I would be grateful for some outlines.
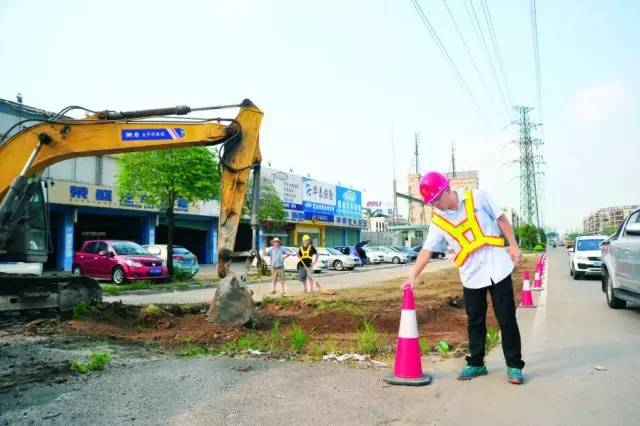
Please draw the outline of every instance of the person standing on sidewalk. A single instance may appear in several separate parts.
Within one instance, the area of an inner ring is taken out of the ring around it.
[[[286,295],[285,282],[284,259],[286,259],[289,255],[283,247],[282,248],[280,238],[276,237],[271,240],[272,245],[271,247],[263,249],[263,256],[270,255],[272,282],[272,289],[271,294],[276,294],[276,284],[278,280],[280,280],[282,289],[282,295]]]
[[[410,274],[408,282],[412,287],[428,263],[432,252],[444,252],[446,244],[455,251],[454,263],[458,266],[463,289],[464,302],[468,319],[469,355],[466,359],[467,364],[458,374],[458,380],[468,380],[488,373],[484,363],[486,335],[487,292],[491,297],[494,311],[501,330],[503,352],[507,366],[508,381],[515,384],[523,384],[522,370],[525,364],[521,354],[521,339],[516,318],[516,311],[511,274],[515,265],[521,261],[522,256],[509,221],[502,211],[483,190],[451,190],[448,178],[437,172],[429,172],[420,180],[420,190],[425,203],[434,207],[432,222],[422,249]],[[510,246],[505,251],[505,238]]]
[[[305,293],[306,291],[313,292],[313,278],[310,274],[318,259],[318,254],[316,248],[312,245],[311,238],[306,233],[303,237],[303,243],[297,253],[300,260],[304,265],[302,268],[299,268],[299,279],[303,284]]]

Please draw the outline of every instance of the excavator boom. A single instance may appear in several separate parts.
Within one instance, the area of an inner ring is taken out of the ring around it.
[[[222,177],[218,242],[218,254],[224,249],[233,251],[244,198],[251,170],[258,170],[261,159],[259,144],[259,130],[263,114],[250,100],[244,100],[241,104],[192,109],[186,106],[127,112],[105,111],[95,113],[85,119],[53,118],[45,119],[40,123],[25,129],[5,140],[0,140],[0,261],[34,261],[43,262],[46,258],[46,251],[34,252],[33,247],[40,245],[28,240],[28,229],[24,228],[29,221],[27,204],[36,196],[40,186],[39,175],[46,167],[69,158],[196,146],[222,145],[221,163]],[[179,119],[172,115],[183,115],[193,111],[224,108],[239,107],[238,115],[232,119]],[[6,275],[0,275],[0,294],[2,290],[4,276],[6,288]]]

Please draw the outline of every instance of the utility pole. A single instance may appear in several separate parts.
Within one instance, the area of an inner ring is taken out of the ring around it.
[[[392,223],[397,226],[397,216],[398,212],[397,197],[396,193],[397,193],[396,171],[395,164],[395,134],[394,136],[395,131],[394,122],[392,122],[392,133],[391,137],[392,147],[392,152],[393,174],[393,208]]]
[[[540,212],[538,200],[538,185],[539,167],[542,163],[542,159],[541,155],[535,153],[535,148],[541,145],[542,141],[531,136],[532,129],[536,129],[540,124],[531,122],[529,118],[529,112],[534,108],[522,106],[517,106],[513,108],[519,113],[519,120],[512,123],[519,126],[520,136],[519,140],[513,142],[519,145],[520,156],[518,161],[520,168],[520,205],[521,213],[526,223],[540,227]]]
[[[419,148],[420,136],[418,132],[414,132],[415,145],[415,149],[414,153],[415,161],[415,172],[416,174],[420,174],[419,158]]]
[[[451,164],[452,174],[452,178],[454,178],[456,177],[456,173],[455,154],[455,143],[453,140],[451,143]]]

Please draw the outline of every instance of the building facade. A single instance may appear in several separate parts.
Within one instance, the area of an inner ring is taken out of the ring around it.
[[[602,208],[592,213],[583,220],[583,229],[584,233],[593,234],[602,234],[613,228],[617,228],[630,213],[632,211],[638,208],[637,204],[632,206],[622,206]]]
[[[514,208],[510,207],[502,207],[502,211],[506,216],[509,220],[513,228],[515,228],[519,227],[523,223],[522,219],[518,213]]]
[[[310,235],[314,245],[322,247],[331,247],[356,244],[360,239],[361,230],[366,228],[366,222],[363,217],[362,192],[352,188],[325,182],[263,166],[261,170],[261,183],[272,185],[284,203],[286,222],[285,226],[280,229],[276,229],[263,225],[260,232],[260,244],[265,245],[267,240],[277,236],[282,240],[282,244],[296,246],[302,243],[302,235]]]

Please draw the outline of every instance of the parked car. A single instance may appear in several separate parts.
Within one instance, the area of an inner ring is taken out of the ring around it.
[[[340,252],[345,255],[355,255],[359,257],[361,261],[361,265],[355,265],[360,266],[372,263],[375,264],[381,263],[384,261],[384,257],[380,255],[373,258],[370,258],[366,252],[362,247],[352,246],[338,246],[333,247]]]
[[[197,256],[184,247],[179,245],[173,245],[173,264],[174,270],[181,272],[188,273],[193,277],[199,272],[199,265]],[[153,244],[151,245],[143,245],[144,248],[150,253],[161,258],[164,262],[165,266],[167,261],[167,244]]]
[[[445,253],[443,252],[432,252],[431,259],[444,259],[445,257]],[[416,246],[412,247],[412,251],[413,250],[417,253],[419,253],[422,249],[423,248],[420,244],[420,246]]]
[[[145,248],[135,242],[115,240],[91,240],[85,242],[75,254],[72,265],[72,273],[85,275],[100,280],[110,280],[117,284],[122,284],[130,280],[164,280],[168,278],[168,271],[162,259],[149,253]]]
[[[617,232],[601,243],[603,265],[602,266],[602,289],[605,293],[608,306],[615,309],[624,308],[628,302],[640,305],[640,209],[631,213],[619,228]]]
[[[417,257],[418,253],[411,248],[402,246],[391,246],[390,248],[406,255],[408,259],[409,262],[415,261]]]
[[[297,256],[298,248],[294,247],[283,247],[289,255],[284,261],[284,265],[285,271],[298,271],[298,269],[303,267],[299,262],[299,260]],[[329,265],[328,261],[319,257],[318,261],[313,268],[314,272],[321,272],[324,270],[328,269]],[[268,254],[263,258],[267,265],[271,267],[271,260]],[[254,268],[257,264],[257,259],[254,259],[252,264]]]
[[[378,257],[382,256],[384,262],[392,263],[397,264],[403,263],[407,263],[407,256],[404,254],[390,248],[386,246],[366,246],[362,248],[364,248],[367,254],[370,258],[374,256]]]
[[[329,248],[319,247],[317,249],[319,256],[321,260],[327,260],[329,268],[332,268],[338,271],[341,271],[345,269],[353,270],[356,265],[361,265],[361,261],[358,255],[344,255],[339,251],[333,248]]]
[[[583,236],[577,237],[574,245],[570,250],[570,259],[569,272],[574,280],[578,280],[584,275],[601,275],[602,256],[600,246],[600,244],[608,237],[599,235]]]

